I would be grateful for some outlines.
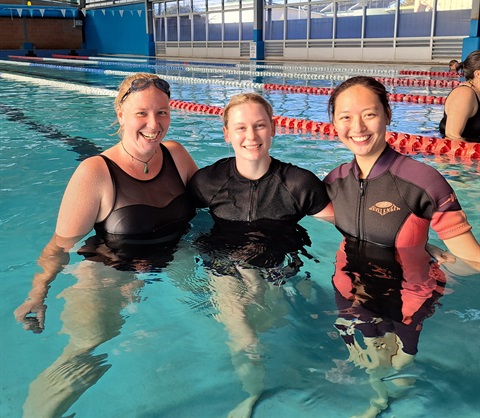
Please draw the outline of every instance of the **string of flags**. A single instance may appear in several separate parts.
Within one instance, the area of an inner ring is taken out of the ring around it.
[[[76,18],[79,12],[86,16],[87,12],[85,8],[80,9],[74,8],[66,8],[46,7],[38,8],[29,6],[27,7],[1,7],[0,10],[4,10],[9,11],[11,17],[21,17],[30,15],[30,17],[39,16],[44,17],[46,12],[51,15],[51,12],[57,13],[60,12],[63,17],[67,17],[67,12],[71,13],[71,17]],[[87,11],[92,17],[97,13],[101,13],[105,16],[108,14],[112,16],[118,16],[123,17],[125,13],[129,13],[133,17],[136,13],[138,17],[142,17],[144,11],[142,10],[109,9],[108,11],[105,9],[91,9]]]

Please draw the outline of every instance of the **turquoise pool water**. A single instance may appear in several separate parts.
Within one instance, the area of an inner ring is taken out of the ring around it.
[[[177,250],[172,262],[160,271],[142,271],[118,274],[113,284],[108,281],[112,273],[107,267],[93,266],[73,251],[70,263],[51,285],[48,296],[45,329],[40,335],[25,331],[14,319],[13,310],[25,300],[37,267],[37,258],[53,232],[57,211],[65,185],[79,160],[115,144],[113,97],[28,82],[0,78],[1,264],[0,416],[142,417],[225,417],[247,397],[240,378],[238,360],[255,376],[264,376],[265,390],[253,412],[253,417],[347,417],[364,412],[384,387],[390,389],[387,408],[380,417],[478,417],[479,401],[480,351],[480,274],[463,276],[444,270],[447,282],[434,313],[424,321],[415,362],[399,372],[405,380],[416,379],[401,389],[392,386],[392,369],[380,377],[348,359],[352,356],[335,325],[339,316],[332,279],[342,237],[331,225],[308,218],[301,221],[311,241],[299,271],[284,287],[269,287],[263,300],[254,300],[248,310],[260,344],[255,352],[240,359],[231,352],[233,336],[218,316],[221,303],[215,296],[215,287],[192,241],[212,225],[207,213],[200,213]],[[172,125],[166,138],[180,141],[190,152],[200,167],[232,153],[223,141],[220,117],[172,110]],[[322,178],[335,166],[352,156],[337,140],[321,140],[308,134],[280,134],[275,138],[272,155],[309,169]],[[479,200],[480,194],[478,162],[452,162],[445,157],[416,155],[418,159],[436,167],[451,182],[478,237],[480,226]],[[232,94],[245,90],[236,82],[253,80],[251,76],[216,73],[207,76],[232,81],[232,85],[192,83],[172,81],[172,98],[223,107]],[[114,90],[124,76],[94,72],[65,70],[39,66],[26,68],[1,64],[0,73],[20,73],[39,80],[50,79],[67,83]],[[443,106],[393,103],[393,131],[434,135]],[[277,115],[325,121],[327,96],[265,92]],[[99,276],[102,287],[80,287],[77,277]],[[157,67],[160,74],[187,77],[186,70]],[[264,82],[298,83],[302,81],[273,77]],[[93,68],[126,71],[133,69],[111,65]],[[447,94],[446,90],[425,89],[421,94]],[[338,82],[332,79],[314,81],[327,86]],[[62,403],[65,413],[52,413]],[[443,246],[433,233],[431,242]],[[208,77],[199,71],[192,77]]]

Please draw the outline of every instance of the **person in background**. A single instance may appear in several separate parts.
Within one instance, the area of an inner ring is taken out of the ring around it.
[[[449,67],[449,71],[457,73],[459,68],[459,61],[455,59],[453,59],[448,62]]]
[[[235,156],[222,159],[209,166],[199,169],[188,184],[187,189],[196,207],[208,208],[215,223],[209,235],[198,238],[196,244],[201,249],[206,267],[210,274],[213,299],[217,312],[216,318],[224,324],[230,337],[229,345],[233,363],[245,390],[250,395],[230,413],[229,417],[250,417],[256,402],[264,390],[264,371],[261,348],[256,331],[255,316],[281,316],[280,300],[285,283],[298,273],[302,263],[299,253],[306,255],[304,247],[310,244],[307,232],[296,223],[307,215],[319,217],[329,202],[324,183],[312,172],[278,160],[270,156],[270,149],[275,132],[272,105],[260,95],[252,93],[234,95],[225,108],[223,115],[225,141],[232,145]],[[274,298],[276,303],[268,303],[268,298]]]
[[[371,77],[357,76],[345,81],[335,88],[329,99],[329,112],[339,138],[354,155],[354,159],[332,170],[324,179],[333,207],[335,225],[343,234],[388,247],[403,247],[426,246],[430,227],[435,231],[454,256],[459,257],[474,269],[480,269],[480,247],[453,190],[443,176],[432,167],[397,152],[388,145],[385,137],[392,115],[384,85]]]
[[[439,125],[439,131],[445,138],[473,142],[480,142],[480,50],[475,50],[467,56],[465,60],[458,64],[457,72],[462,70],[466,81],[452,90],[445,101],[444,115]]]
[[[77,283],[61,292],[66,302],[61,316],[63,327],[62,332],[70,336],[68,344],[58,359],[32,382],[24,408],[25,417],[61,417],[85,390],[96,382],[111,365],[105,364],[106,355],[93,353],[99,345],[119,334],[124,321],[121,311],[127,305],[138,300],[136,292],[144,283],[136,278],[135,273],[163,267],[172,260],[177,244],[195,213],[195,208],[190,204],[186,194],[186,184],[198,167],[183,146],[173,141],[163,142],[170,125],[170,86],[166,81],[151,73],[137,73],[126,78],[121,84],[115,100],[115,109],[119,126],[120,142],[96,156],[89,157],[80,163],[68,183],[60,206],[54,235],[43,251],[37,262],[42,270],[35,275],[29,297],[13,312],[16,318],[25,328],[39,334],[44,330],[47,292],[51,283],[64,268],[77,278]],[[92,230],[96,231],[78,251],[85,259],[68,267],[71,249]]]
[[[430,0],[415,0],[414,3],[414,12],[428,12],[432,11],[432,6],[433,2]]]

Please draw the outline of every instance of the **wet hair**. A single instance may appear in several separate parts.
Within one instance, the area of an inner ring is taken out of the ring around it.
[[[254,103],[262,105],[270,118],[268,119],[273,121],[273,109],[270,103],[262,96],[256,93],[242,93],[236,95],[231,98],[229,102],[225,107],[223,112],[223,116],[224,126],[227,126],[228,124],[230,110],[235,106],[247,103]]]
[[[463,70],[463,73],[466,80],[473,80],[475,71],[480,69],[480,50],[476,50],[471,52],[464,61],[460,62],[457,71]]]
[[[377,96],[382,106],[389,123],[390,123],[392,114],[388,99],[387,92],[384,85],[376,80],[375,78],[366,76],[356,76],[346,80],[336,87],[330,97],[328,103],[328,110],[331,122],[333,122],[335,111],[336,100],[341,93],[352,87],[359,85],[368,89]]]
[[[126,77],[119,86],[117,94],[114,103],[115,112],[119,110],[123,104],[123,100],[132,83],[136,79],[146,78],[149,79],[160,79],[156,74],[139,72],[132,75]],[[117,130],[113,135],[118,135],[121,139],[123,132],[123,127],[120,125]],[[118,119],[112,123],[112,126],[120,123],[119,122]]]

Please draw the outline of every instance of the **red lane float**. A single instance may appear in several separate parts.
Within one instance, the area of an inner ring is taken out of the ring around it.
[[[286,91],[289,93],[301,93],[321,95],[329,95],[333,92],[333,88],[322,88],[299,86],[272,84],[264,84],[264,90],[269,90]],[[415,95],[407,94],[392,94],[387,94],[389,101],[394,102],[407,102],[424,104],[444,104],[447,97]]]
[[[412,154],[420,153],[425,154],[444,155],[469,160],[480,160],[480,143],[473,143],[461,141],[457,141],[441,138],[427,137],[402,133],[392,132],[387,132],[387,142],[396,149],[403,153]]]
[[[42,57],[22,56],[10,55],[6,56],[10,59],[18,60],[35,61],[42,61],[45,59]]]
[[[100,57],[83,56],[75,55],[54,54],[53,54],[52,53],[52,58],[69,59],[89,60],[91,60],[92,58],[96,59],[100,59]]]
[[[445,77],[457,77],[457,78],[461,77],[461,74],[457,73],[457,72],[443,71],[428,71],[408,70],[400,70],[399,73],[401,75],[417,75],[424,76]]]
[[[386,141],[395,149],[404,154],[444,155],[454,159],[459,159],[468,161],[473,160],[480,160],[480,143],[470,143],[462,141],[454,141],[447,139],[423,136],[405,133],[391,132],[386,132]],[[337,133],[333,125],[329,123],[310,121],[312,120],[299,119],[283,116],[274,116],[274,121],[277,126],[288,132],[301,133],[321,134],[323,137],[318,139],[330,139],[335,137]],[[223,115],[223,108],[178,100],[171,100],[170,103],[171,108],[201,113],[217,115]]]

